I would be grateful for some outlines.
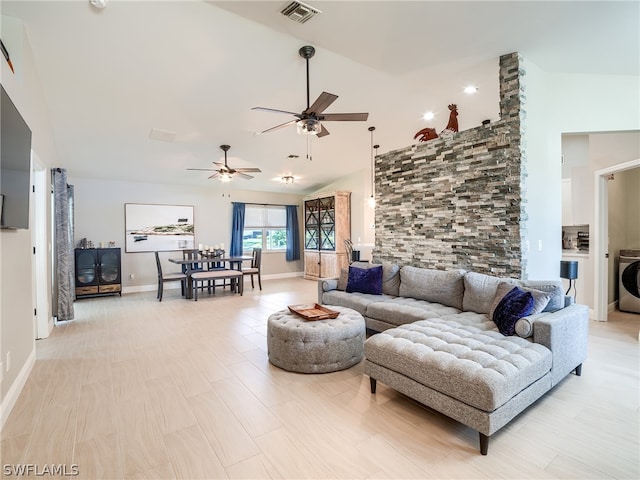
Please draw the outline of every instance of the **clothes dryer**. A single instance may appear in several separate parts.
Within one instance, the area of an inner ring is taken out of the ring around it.
[[[619,310],[627,312],[640,313],[640,250],[620,250],[619,261]]]

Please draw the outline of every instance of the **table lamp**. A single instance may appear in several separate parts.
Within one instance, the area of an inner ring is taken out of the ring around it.
[[[569,280],[569,287],[564,295],[568,295],[572,287],[574,288],[574,298],[576,295],[576,291],[574,282],[578,277],[578,261],[560,261],[560,277]]]

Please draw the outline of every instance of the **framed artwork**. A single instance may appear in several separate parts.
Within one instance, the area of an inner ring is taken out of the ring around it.
[[[140,204],[125,204],[125,251],[129,253],[133,252],[172,251],[194,248],[194,206]]]

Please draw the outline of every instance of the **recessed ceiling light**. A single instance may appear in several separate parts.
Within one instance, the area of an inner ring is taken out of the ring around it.
[[[432,120],[434,117],[434,113],[430,111],[431,112],[427,112],[423,115],[423,119],[426,120]]]
[[[473,94],[477,92],[478,90],[478,88],[472,85],[471,85],[464,87],[464,92],[468,94]]]

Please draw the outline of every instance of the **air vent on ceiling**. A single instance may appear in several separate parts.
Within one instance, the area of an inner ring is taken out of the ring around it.
[[[295,21],[300,23],[304,23],[317,14],[322,12],[318,9],[302,2],[297,1],[293,1],[281,10],[281,13],[287,17]]]
[[[165,130],[160,129],[152,128],[149,135],[150,139],[168,142],[174,142],[176,136],[176,132]]]

